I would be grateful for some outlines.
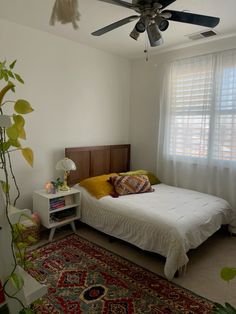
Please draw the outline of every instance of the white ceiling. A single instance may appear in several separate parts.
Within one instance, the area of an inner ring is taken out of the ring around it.
[[[144,47],[147,40],[143,34],[139,38],[137,42],[128,36],[135,24],[135,22],[130,23],[104,35],[99,37],[92,36],[91,32],[125,17],[136,14],[133,10],[95,0],[78,0],[81,17],[78,30],[74,30],[72,25],[62,25],[58,23],[54,26],[49,26],[49,21],[51,13],[55,0],[0,0],[0,18],[9,20],[19,24],[27,26],[54,34],[60,36],[100,49],[114,53],[127,58],[134,58],[143,56]],[[209,40],[215,40],[218,38],[227,37],[236,33],[236,20],[235,16],[236,8],[236,0],[177,0],[167,8],[169,9],[182,11],[183,10],[195,13],[220,17],[220,24],[214,29],[219,35]],[[189,45],[198,44],[210,39],[202,39],[195,41],[191,41],[186,35],[193,34],[207,29],[203,27],[171,21],[168,29],[163,33],[164,43],[161,47],[149,48],[150,53],[156,53],[165,51],[167,49],[175,48],[184,45]]]

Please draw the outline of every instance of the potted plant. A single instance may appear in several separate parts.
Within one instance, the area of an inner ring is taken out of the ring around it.
[[[55,193],[58,192],[63,185],[63,180],[62,182],[60,178],[58,178],[54,181],[51,181],[51,183],[54,189]]]
[[[236,314],[236,310],[233,306],[228,303],[225,303],[225,305],[222,305],[216,302],[214,312],[216,314]],[[221,271],[220,275],[222,279],[228,282],[236,277],[236,268],[224,267]]]
[[[23,84],[24,82],[20,75],[14,71],[16,60],[8,65],[6,61],[0,62],[0,83],[4,83],[3,87],[0,91],[0,166],[1,170],[0,175],[0,244],[1,264],[0,268],[7,268],[1,270],[0,275],[3,281],[2,289],[9,300],[15,300],[19,303],[20,313],[31,313],[30,308],[24,304],[21,297],[26,283],[23,278],[23,273],[22,269],[18,267],[18,261],[24,259],[24,265],[26,265],[25,260],[25,256],[22,252],[26,250],[26,243],[18,241],[22,226],[19,222],[14,227],[11,221],[10,215],[11,205],[15,205],[17,200],[20,196],[20,192],[13,169],[11,158],[12,153],[20,152],[29,165],[33,167],[33,152],[30,147],[25,147],[21,144],[21,140],[26,140],[25,123],[24,115],[31,113],[33,110],[29,102],[23,99],[11,100],[5,98],[11,92],[15,93],[15,83],[19,83]],[[11,186],[15,186],[17,194],[13,202],[11,201],[10,192]],[[13,243],[18,243],[18,251],[16,255]],[[5,272],[8,272],[7,277]],[[14,291],[10,289],[14,288]]]

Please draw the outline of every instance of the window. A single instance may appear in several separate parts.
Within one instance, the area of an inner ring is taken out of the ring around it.
[[[236,161],[236,51],[233,50],[216,55],[210,55],[174,62],[171,73],[170,108],[170,127],[168,153],[177,157],[189,157],[201,159],[227,160]]]

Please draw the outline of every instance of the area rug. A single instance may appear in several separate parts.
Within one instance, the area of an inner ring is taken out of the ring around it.
[[[43,299],[42,304],[35,307],[35,313],[39,314],[57,314],[61,313],[72,314],[156,314],[196,314],[203,314],[212,313],[214,304],[207,300],[181,287],[176,285],[157,275],[109,251],[82,238],[74,234],[63,239],[40,248],[34,251],[29,254],[29,260],[33,263],[34,267],[29,270],[30,274],[42,283],[47,284],[48,288],[48,293]]]

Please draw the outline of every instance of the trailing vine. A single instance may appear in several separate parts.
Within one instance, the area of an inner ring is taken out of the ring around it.
[[[11,154],[14,152],[19,151],[30,166],[33,166],[33,151],[28,147],[23,147],[20,140],[26,140],[25,125],[25,121],[23,115],[27,114],[33,111],[33,110],[29,102],[23,99],[19,99],[15,101],[9,100],[4,100],[6,95],[10,92],[15,92],[15,85],[13,82],[24,84],[24,82],[20,75],[14,71],[16,60],[8,66],[6,61],[0,62],[0,81],[4,82],[5,86],[0,91],[0,168],[3,176],[0,180],[1,187],[5,195],[5,212],[6,218],[11,230],[12,235],[11,242],[11,251],[14,263],[10,275],[4,283],[3,288],[4,293],[10,298],[17,300],[20,304],[22,308],[21,313],[33,313],[29,308],[25,307],[22,301],[14,295],[11,295],[6,289],[9,282],[13,284],[17,291],[21,290],[24,284],[23,280],[18,273],[16,275],[16,270],[18,263],[26,269],[25,251],[26,245],[18,240],[23,230],[20,223],[13,225],[12,224],[9,217],[9,208],[11,204],[10,193],[10,183],[9,177],[10,175],[17,192],[13,205],[15,206],[17,200],[20,196],[20,192],[15,177],[11,160]],[[7,106],[7,113],[9,113],[11,104],[13,107],[13,111],[12,115],[5,115],[4,110]],[[18,246],[20,242],[24,246],[23,251],[21,251],[22,247]],[[14,253],[16,249],[18,249],[18,254]],[[33,238],[30,239],[33,243]]]

